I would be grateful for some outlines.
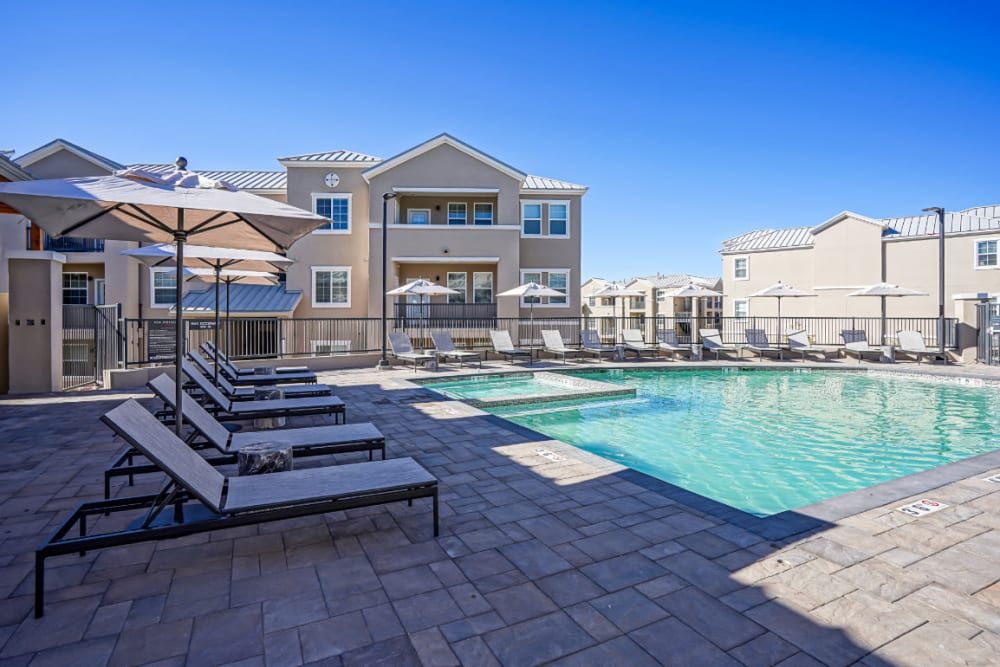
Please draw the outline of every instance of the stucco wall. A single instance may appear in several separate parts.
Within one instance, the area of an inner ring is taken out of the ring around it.
[[[99,176],[106,176],[111,174],[110,170],[106,169],[65,150],[60,150],[25,167],[32,175],[39,179]]]

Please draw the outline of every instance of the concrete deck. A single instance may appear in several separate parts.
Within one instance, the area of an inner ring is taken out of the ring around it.
[[[441,537],[432,538],[429,501],[341,512],[50,559],[48,567],[46,616],[32,618],[33,551],[74,504],[102,496],[102,471],[121,445],[96,418],[130,394],[93,392],[0,400],[0,665],[373,665],[763,665],[995,665],[1000,654],[1000,484],[984,478],[1000,472],[1000,452],[791,513],[758,520],[566,445],[533,434],[411,384],[411,379],[435,374],[400,366],[388,371],[345,371],[323,377],[348,404],[350,421],[373,421],[386,435],[388,457],[413,456],[440,479],[442,496]],[[860,366],[1000,379],[996,370],[979,366],[865,365]],[[895,510],[906,501],[927,497],[946,502],[949,508],[916,518]],[[117,496],[159,489],[157,476],[147,476],[133,488],[116,481]],[[322,460],[296,459],[297,465],[365,460],[363,453]],[[825,368],[857,368],[853,361],[815,364]],[[482,370],[510,370],[505,362],[489,361]],[[769,363],[799,369],[800,362]],[[299,418],[296,426],[323,422]]]

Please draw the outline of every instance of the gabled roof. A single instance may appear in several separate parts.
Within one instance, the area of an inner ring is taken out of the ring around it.
[[[814,242],[814,238],[811,227],[799,227],[790,229],[776,230],[769,229],[757,230],[723,241],[723,247],[721,251],[723,254],[745,252],[786,249],[811,246]]]
[[[288,166],[320,166],[335,163],[342,165],[355,165],[368,167],[382,162],[382,158],[357,152],[345,150],[334,150],[325,152],[311,153],[293,156],[282,157],[278,159],[279,163]]]
[[[994,205],[975,207],[959,211],[958,213],[980,218],[1000,218],[1000,204]]]
[[[10,181],[14,181],[33,180],[32,175],[22,168],[16,163],[8,158],[6,155],[0,154],[0,177]]]
[[[14,160],[18,165],[25,168],[59,151],[64,150],[109,171],[117,171],[125,168],[125,166],[64,139],[58,138],[25,154]]]
[[[844,220],[849,218],[877,226],[884,229],[885,226],[883,222],[846,210],[812,228],[810,232],[814,235]]]
[[[883,219],[889,228],[895,231],[894,238],[907,238],[938,235],[938,218],[937,214],[932,213],[925,215]],[[1000,217],[990,218],[976,217],[963,213],[953,213],[945,212],[944,223],[946,235],[996,230],[1000,228]]]
[[[658,274],[651,276],[644,276],[638,277],[629,282],[629,285],[639,280],[643,280],[649,283],[653,287],[659,289],[663,289],[683,287],[690,283],[703,286],[711,287],[717,284],[721,279],[716,277],[708,277],[696,276],[688,274]]]
[[[191,170],[214,180],[223,180],[240,189],[252,191],[257,190],[285,191],[287,182],[287,171],[239,170],[223,170],[219,171],[205,170]],[[142,163],[129,165],[130,168],[136,168],[156,173],[168,173],[176,169],[174,164]]]
[[[298,304],[302,297],[302,290],[287,291],[284,285],[261,285],[241,284],[237,282],[229,286],[231,314],[261,313],[290,314]],[[190,313],[215,313],[215,294],[214,286],[206,290],[197,292],[189,291],[183,298],[183,311]],[[223,288],[220,292],[220,308],[223,313],[226,308],[226,292]]]
[[[366,181],[397,166],[443,145],[449,146],[486,164],[518,181],[523,182],[527,175],[499,160],[453,137],[445,132],[429,140],[404,151],[363,172],[363,176]]]
[[[527,175],[524,179],[521,189],[523,191],[539,191],[543,192],[556,191],[578,191],[582,193],[587,191],[589,187],[581,185],[559,180],[537,176]]]

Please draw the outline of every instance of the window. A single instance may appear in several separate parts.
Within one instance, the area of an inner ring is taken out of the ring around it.
[[[661,303],[666,302],[667,298],[667,289],[657,289],[655,295],[656,293],[656,302]]]
[[[313,280],[312,303],[313,307],[345,308],[350,307],[350,267],[317,267],[313,266],[312,270]]]
[[[568,283],[568,274],[563,272],[549,272],[548,277],[548,286],[551,288],[561,292],[567,295]],[[563,305],[567,304],[567,296],[557,297],[553,296],[548,299],[549,305]]]
[[[597,297],[588,297],[588,304],[592,307],[596,306]]]
[[[330,222],[318,228],[314,233],[349,233],[350,227],[351,194],[313,194],[314,210],[316,214],[330,219]]]
[[[734,279],[739,280],[748,280],[748,257],[738,257],[734,259]]]
[[[568,205],[564,204],[549,204],[549,235],[554,236],[566,236],[568,228],[567,213],[568,215]]]
[[[529,282],[542,283],[542,276],[541,272],[522,272],[521,284],[525,284]],[[541,303],[541,297],[533,296],[522,297],[522,305]]]
[[[614,299],[610,297],[602,297],[601,302],[601,306],[608,307],[613,306],[614,304]]]
[[[998,244],[997,240],[988,240],[986,241],[980,241],[976,243],[976,267],[998,267]]]
[[[176,273],[172,273],[165,269],[151,269],[152,307],[168,307],[176,304],[177,284]]]
[[[530,203],[524,203],[522,206],[522,235],[541,235],[541,228],[542,208],[541,204]]]
[[[415,224],[426,225],[431,223],[431,213],[430,209],[407,209],[407,224]]]
[[[493,276],[492,272],[473,272],[473,303],[493,303]]]
[[[646,305],[645,300],[645,295],[640,297],[631,297],[631,308],[635,310],[636,309],[645,309]]]
[[[467,204],[463,202],[459,203],[448,203],[448,225],[467,225]]]
[[[493,203],[474,203],[474,225],[493,225]]]
[[[733,303],[734,303],[734,317],[739,318],[748,318],[748,300],[744,299],[735,299]]]
[[[447,272],[447,286],[458,291],[458,294],[448,294],[448,303],[458,303],[462,304],[466,303],[467,293],[467,274],[464,272]]]
[[[88,289],[87,280],[88,274],[84,272],[62,273],[63,304],[88,304]]]

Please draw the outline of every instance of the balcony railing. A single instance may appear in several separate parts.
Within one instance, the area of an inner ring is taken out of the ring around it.
[[[475,321],[494,320],[497,316],[497,303],[492,303],[394,303],[394,318],[398,321],[421,319],[432,320],[439,322],[449,321],[455,322],[454,326],[464,326],[459,321],[477,320]]]
[[[64,253],[71,252],[104,252],[106,242],[102,239],[92,239],[63,237],[55,239],[45,235],[43,245],[44,250]]]

